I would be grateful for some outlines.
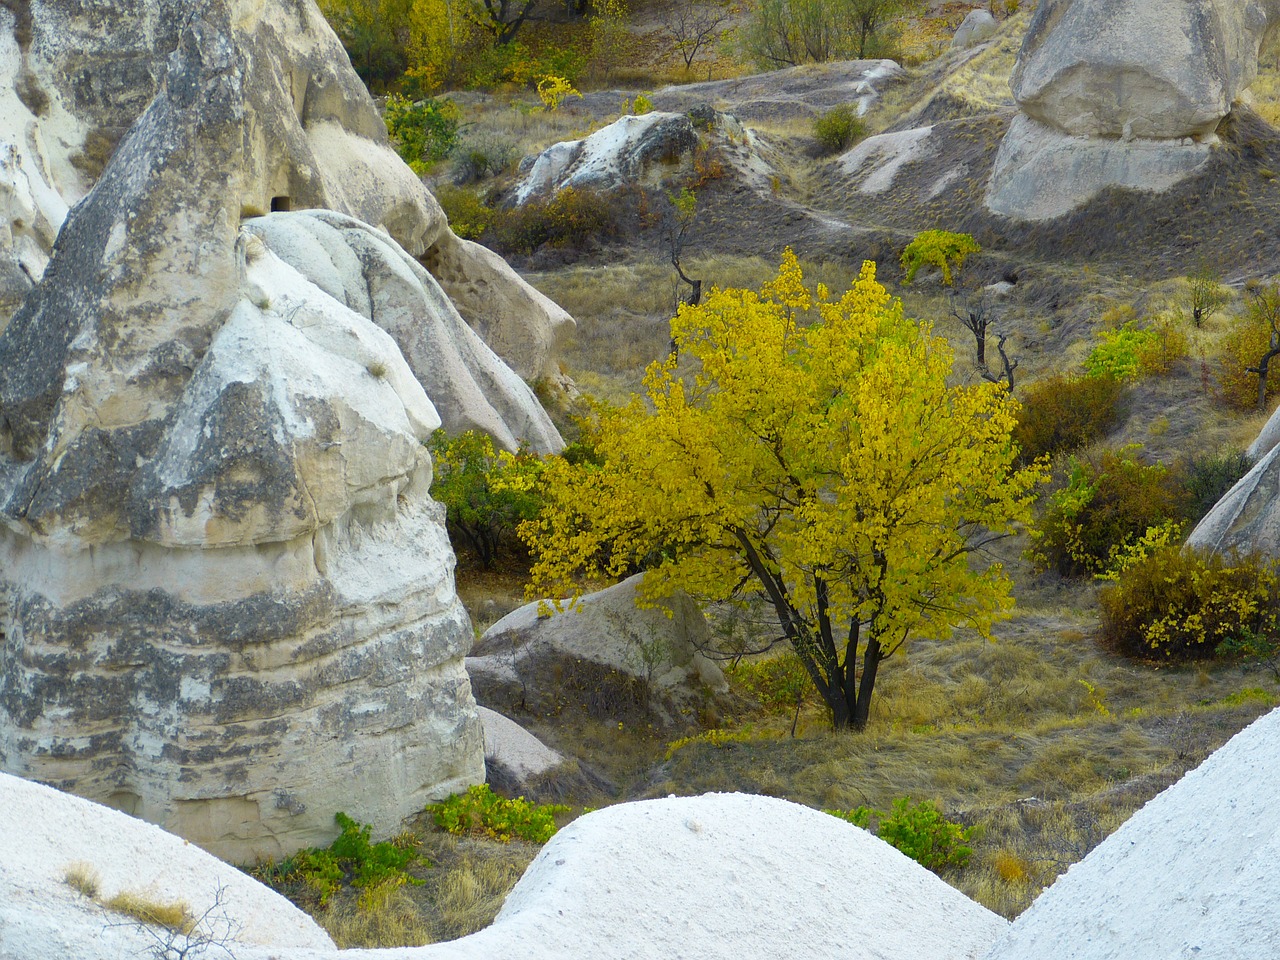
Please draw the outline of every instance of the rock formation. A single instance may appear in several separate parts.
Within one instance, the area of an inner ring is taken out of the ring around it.
[[[527,285],[503,262],[453,235],[432,195],[392,151],[379,114],[313,2],[228,0],[237,47],[247,63],[246,106],[252,118],[255,152],[244,154],[239,187],[243,218],[277,210],[330,209],[386,230],[410,255],[447,266],[442,284],[465,319],[480,329],[515,329],[500,345],[519,374],[531,378],[553,371],[550,350],[558,332],[573,322],[564,311]],[[51,0],[0,6],[0,76],[13,78],[0,86],[0,328],[41,274],[68,208],[94,185],[116,143],[152,102],[191,6],[178,0],[133,0],[88,6]]]
[[[443,227],[428,196],[381,142],[358,131],[377,118],[349,68],[331,68],[337,43],[327,31],[311,34],[298,63],[277,59],[280,33],[322,23],[312,5],[215,0],[193,14],[183,5],[139,5],[138,35],[172,38],[173,52],[157,74],[155,91],[86,195],[67,214],[45,266],[33,260],[63,194],[39,186],[41,173],[75,170],[50,146],[39,168],[24,168],[39,215],[20,250],[31,286],[0,339],[0,768],[110,803],[238,861],[329,841],[338,809],[387,833],[424,803],[483,779],[482,735],[462,660],[472,633],[456,594],[442,508],[428,497],[432,467],[421,443],[441,421],[420,380],[426,380],[464,425],[532,432],[518,382],[461,322],[427,272],[365,217],[420,253],[438,242]],[[83,110],[105,129],[120,118],[112,78],[127,92],[149,68],[129,59],[77,58],[81,32],[110,28],[119,9],[35,4],[35,27],[0,9],[8,35],[56,47],[68,87],[44,94],[47,117],[87,91],[98,91]],[[48,142],[69,124],[28,126],[26,148]]]
[[[634,719],[636,712],[651,712],[668,724],[679,725],[684,714],[696,714],[697,708],[729,688],[719,667],[699,652],[709,646],[710,635],[706,620],[694,601],[682,593],[670,599],[671,617],[663,609],[637,609],[638,574],[605,590],[582,597],[579,604],[548,616],[544,602],[528,603],[494,623],[478,641],[466,663],[481,702],[503,709],[515,707],[545,712],[554,704],[579,703],[598,716],[610,719]]]
[[[1020,110],[1002,144],[988,190],[987,205],[993,212],[1022,219],[1046,219],[1062,215],[1109,186],[1163,190],[1198,169],[1207,159],[1217,125],[1256,76],[1259,50],[1280,15],[1280,4],[1270,0],[1043,0],[1034,16],[1010,83]]]

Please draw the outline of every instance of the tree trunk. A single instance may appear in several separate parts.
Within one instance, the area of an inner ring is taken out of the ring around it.
[[[861,730],[865,728],[869,718],[869,709],[879,663],[882,658],[882,651],[877,639],[873,636],[868,642],[864,655],[862,674],[852,718],[853,729]]]

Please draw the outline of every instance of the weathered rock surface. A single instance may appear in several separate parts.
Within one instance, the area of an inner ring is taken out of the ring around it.
[[[567,187],[607,191],[635,185],[654,186],[693,172],[695,154],[700,148],[717,150],[717,162],[731,165],[756,185],[766,184],[776,172],[767,159],[768,146],[734,118],[703,105],[686,114],[656,111],[638,116],[625,115],[582,140],[558,142],[522,165],[522,176],[512,195],[517,205],[534,197],[547,196]]]
[[[506,336],[516,352],[504,357],[526,376],[549,365],[549,355],[525,353],[534,344],[548,343],[572,319],[526,284],[504,262],[456,240],[434,198],[390,147],[382,120],[338,42],[313,2],[228,0],[236,44],[247,64],[246,105],[253,117],[256,151],[244,154],[239,187],[242,216],[308,208],[331,209],[384,229],[411,255],[432,262],[438,245],[452,276],[471,276],[470,287],[453,279],[448,287],[461,294],[464,318],[481,325],[530,331]],[[0,87],[0,328],[41,273],[69,206],[83,197],[96,180],[113,148],[153,99],[190,7],[180,0],[125,0],[119,3],[83,5],[50,0],[32,0],[12,8],[0,6],[0,76],[13,79]]]
[[[258,112],[265,68],[254,45],[242,46],[236,3],[208,3],[182,27],[156,97],[128,132],[92,191],[69,214],[44,274],[0,337],[0,769],[52,783],[147,818],[226,857],[243,860],[328,841],[337,809],[388,832],[425,802],[482,779],[482,740],[462,659],[471,636],[455,592],[442,508],[428,497],[432,468],[421,444],[440,418],[391,336],[269,250],[270,229],[243,230],[242,213],[280,185],[269,175],[277,130]],[[384,280],[397,263],[387,252],[368,276]],[[298,173],[291,196],[316,184]]]
[[[987,206],[995,212],[1021,219],[1048,219],[1064,213],[1110,186],[1161,191],[1202,166],[1217,125],[1257,75],[1259,49],[1275,28],[1280,7],[1274,0],[1048,0],[1039,4],[1010,82],[1021,113],[1002,145],[990,183]],[[1050,196],[1038,196],[1037,185]]]
[[[579,703],[598,715],[619,719],[631,710],[653,710],[669,722],[676,722],[682,711],[693,710],[710,696],[728,692],[722,671],[699,651],[710,645],[709,627],[693,599],[681,594],[671,599],[671,617],[663,609],[639,609],[636,605],[639,574],[602,591],[582,597],[579,605],[551,615],[539,615],[540,602],[529,603],[496,622],[478,641],[466,663],[481,702],[501,708],[511,706],[535,709],[537,704],[559,700]]]
[[[387,331],[433,402],[447,431],[480,430],[491,435],[499,446],[514,452],[522,441],[538,453],[559,452],[564,443],[528,385],[499,358],[459,314],[432,275],[384,233],[350,217],[326,210],[274,214],[245,221],[245,230],[262,238],[269,248],[333,298]]]

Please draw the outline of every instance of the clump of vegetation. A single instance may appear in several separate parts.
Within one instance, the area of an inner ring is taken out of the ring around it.
[[[740,35],[744,54],[764,69],[841,59],[896,58],[901,34],[899,22],[920,7],[918,0],[766,0],[760,0]]]
[[[449,100],[430,98],[415,101],[393,93],[387,100],[384,116],[388,131],[401,158],[419,175],[427,173],[435,163],[448,157],[457,145],[461,111]]]
[[[1071,458],[1068,483],[1051,495],[1045,510],[1032,533],[1035,543],[1032,554],[1041,567],[1066,575],[1101,574],[1113,569],[1127,548],[1152,529],[1177,522],[1185,512],[1185,493],[1177,482],[1177,475],[1161,464],[1144,464],[1137,458],[1138,446],[1103,452],[1097,463]]]
[[[1264,409],[1269,396],[1273,396],[1280,384],[1280,365],[1272,362],[1280,353],[1280,283],[1253,285],[1247,290],[1246,312],[1234,325],[1221,344],[1218,381],[1224,400],[1237,409]]]
[[[479,240],[492,223],[495,211],[473,190],[447,184],[442,184],[435,189],[435,196],[446,216],[451,228],[458,237],[470,240]]]
[[[1091,377],[1110,377],[1122,382],[1136,380],[1141,376],[1167,374],[1178,359],[1186,354],[1187,342],[1185,335],[1166,323],[1151,327],[1140,327],[1131,320],[1119,329],[1102,331],[1099,336],[1100,341],[1085,361],[1085,367]]]
[[[266,862],[255,867],[252,872],[257,879],[299,901],[326,904],[346,883],[366,891],[382,886],[418,885],[422,881],[406,873],[406,868],[418,859],[415,839],[407,835],[392,841],[371,842],[371,825],[361,825],[344,813],[334,814],[342,834],[327,848],[310,848],[300,851],[280,863]]]
[[[471,546],[485,569],[491,569],[502,547],[514,548],[517,543],[515,533],[519,523],[537,518],[541,507],[540,478],[545,465],[538,456],[524,449],[514,454],[507,451],[495,451],[492,438],[478,431],[467,431],[451,439],[443,430],[436,430],[428,444],[435,467],[431,495],[446,506],[446,523],[455,540],[460,537]]]
[[[814,121],[813,133],[815,138],[827,153],[843,152],[860,140],[866,135],[866,126],[852,105],[840,104],[825,112]]]
[[[479,132],[466,135],[454,150],[450,158],[451,162],[450,175],[454,184],[459,185],[478,182],[501,174],[513,167],[518,157],[518,149],[512,140],[492,133]]]
[[[946,870],[959,870],[967,866],[973,854],[970,844],[974,830],[944,817],[931,800],[912,805],[910,798],[904,797],[894,801],[891,813],[862,806],[849,810],[829,810],[825,812],[872,832],[929,870],[939,874]]]
[[[193,930],[195,919],[188,904],[182,901],[161,900],[149,895],[127,891],[122,891],[103,902],[103,906],[109,911],[129,917],[145,926],[161,928],[187,934]]]
[[[1098,439],[1119,423],[1123,415],[1124,385],[1112,376],[1074,377],[1058,374],[1037,381],[1025,388],[1013,438],[1020,450],[1020,462],[1031,462],[1042,456],[1074,451]]]
[[[68,865],[64,872],[63,881],[71,888],[82,895],[92,900],[97,898],[100,888],[100,877],[97,871],[91,864],[84,862],[76,862]]]
[[[1248,652],[1252,638],[1275,636],[1280,603],[1276,562],[1253,556],[1226,558],[1211,551],[1168,544],[1127,565],[1099,595],[1103,642],[1120,652],[1140,658],[1203,659],[1214,657],[1218,652],[1241,654]]]
[[[731,664],[726,671],[730,679],[758,701],[767,712],[780,715],[790,715],[812,699],[813,687],[801,659],[790,650],[765,658],[741,659]]]
[[[1253,460],[1244,452],[1233,451],[1225,453],[1191,457],[1177,466],[1178,483],[1185,492],[1185,519],[1192,524],[1197,522],[1253,467]]]
[[[748,743],[760,737],[749,727],[737,730],[712,729],[701,733],[678,739],[668,744],[664,759],[669,760],[679,751],[694,744],[705,744],[717,748],[723,748],[733,744]]]
[[[943,285],[952,286],[955,274],[962,268],[968,256],[979,253],[981,248],[971,235],[941,230],[927,230],[920,233],[906,246],[901,256],[901,264],[905,271],[903,283],[911,283],[920,269],[926,265],[941,271]]]
[[[574,96],[581,98],[581,93],[565,78],[560,76],[546,75],[537,82],[536,91],[545,108],[549,111],[556,111],[567,97]]]
[[[497,211],[491,225],[491,238],[494,246],[500,253],[531,254],[542,246],[563,247],[581,250],[602,239],[616,236],[620,226],[617,204],[594,190],[567,187],[546,198],[531,198],[522,205]]]
[[[523,798],[507,799],[494,794],[487,783],[471,786],[465,793],[453,795],[440,803],[428,806],[427,810],[441,829],[456,835],[479,834],[504,842],[517,838],[534,843],[545,843],[558,829],[554,816],[570,811],[569,806],[557,804],[533,804]]]

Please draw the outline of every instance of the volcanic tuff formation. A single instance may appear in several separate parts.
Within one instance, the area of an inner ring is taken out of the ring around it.
[[[565,318],[499,262],[475,259],[449,231],[433,199],[390,149],[378,114],[313,2],[216,0],[196,6],[169,0],[88,6],[63,0],[0,7],[0,154],[1,284],[13,309],[0,343],[0,768],[113,804],[238,861],[329,841],[339,809],[387,834],[426,801],[483,779],[482,735],[462,660],[472,633],[452,584],[452,556],[422,442],[438,424],[487,429],[507,447],[524,438],[545,451],[562,443],[530,391],[463,322],[453,302],[414,257],[435,251],[463,279],[476,261],[470,303],[513,303],[548,327]]]
[[[1256,77],[1259,50],[1280,16],[1278,0],[1042,0],[1029,29],[1010,84],[1020,110],[1003,142],[986,198],[992,211],[1021,219],[1044,219],[1060,216],[1109,186],[1164,190],[1200,167],[1206,161],[1216,127]]]

